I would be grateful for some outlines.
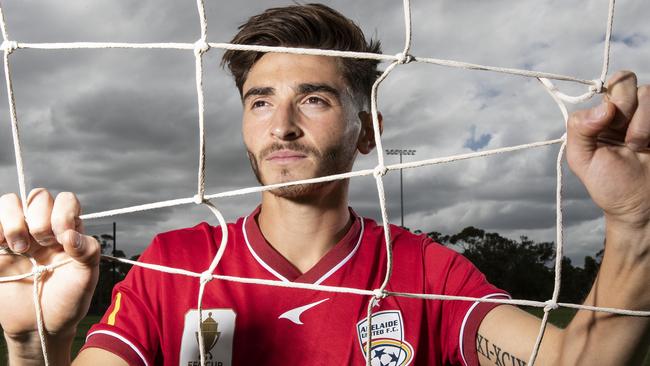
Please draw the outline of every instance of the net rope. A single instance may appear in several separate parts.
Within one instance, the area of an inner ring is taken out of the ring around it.
[[[193,197],[172,199],[82,215],[80,219],[87,220],[194,203],[205,206],[214,214],[221,228],[222,238],[218,251],[208,268],[201,273],[150,263],[139,262],[105,255],[101,256],[106,260],[130,264],[144,269],[197,278],[199,285],[199,293],[197,298],[200,360],[204,365],[206,358],[201,327],[203,298],[206,285],[213,280],[356,295],[369,297],[366,324],[371,327],[373,309],[382,299],[391,296],[428,300],[481,302],[529,306],[543,308],[544,313],[528,365],[534,365],[548,321],[549,312],[560,307],[633,316],[650,316],[650,312],[558,302],[561,278],[561,262],[564,242],[562,202],[563,175],[562,168],[566,144],[566,133],[559,138],[476,152],[433,158],[398,164],[385,165],[377,109],[377,94],[380,84],[399,66],[414,62],[471,70],[487,71],[537,79],[556,103],[564,118],[565,128],[568,118],[567,103],[574,104],[583,102],[604,91],[604,83],[608,71],[615,0],[609,1],[602,69],[599,79],[589,80],[547,72],[474,64],[465,62],[415,56],[410,53],[412,37],[411,6],[409,0],[403,0],[405,38],[403,51],[395,55],[302,48],[276,47],[207,42],[207,21],[203,0],[196,0],[201,36],[195,43],[128,43],[106,42],[30,43],[13,41],[9,35],[4,14],[0,5],[0,29],[3,39],[0,49],[4,52],[4,69],[20,197],[23,207],[27,207],[26,185],[18,119],[10,69],[10,54],[19,49],[53,50],[58,49],[171,49],[192,51],[195,58],[195,76],[198,108],[199,142],[197,192]],[[485,298],[387,291],[393,269],[392,249],[383,178],[389,171],[422,167],[546,146],[560,144],[556,162],[556,245],[554,287],[551,299],[542,302],[523,299]],[[205,193],[205,169],[206,163],[205,146],[203,72],[203,56],[211,49],[269,52],[378,60],[390,63],[371,88],[371,110],[377,155],[377,164],[374,168],[279,184],[251,187],[210,194]],[[266,191],[288,186],[332,181],[371,175],[375,178],[386,247],[386,272],[380,286],[376,290],[279,281],[213,274],[222,258],[228,241],[227,224],[222,214],[212,201],[217,199]],[[44,273],[70,263],[71,259],[42,266],[31,257],[32,272],[0,278],[0,283],[33,278],[33,295],[39,334],[45,365],[49,365],[46,335],[39,295],[39,285]],[[583,94],[572,96],[561,92],[550,80],[573,82],[588,87]],[[369,332],[366,349],[366,365],[371,365],[372,332]],[[4,249],[3,255],[18,255]]]

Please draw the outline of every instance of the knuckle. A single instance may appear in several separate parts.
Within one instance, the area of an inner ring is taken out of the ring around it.
[[[638,88],[638,96],[641,97],[646,98],[650,97],[650,85],[643,85]]]
[[[68,192],[60,192],[57,196],[52,213],[52,225],[63,225],[67,227],[75,228],[77,217],[80,211],[79,202],[75,194]]]
[[[87,242],[88,242],[90,247],[89,250],[89,254],[91,255],[95,255],[101,252],[101,247],[97,239],[91,236],[86,236]]]
[[[8,193],[1,196],[0,197],[0,205],[2,205],[2,206],[18,202],[20,201],[17,194],[13,193]]]
[[[567,122],[567,126],[570,128],[576,128],[579,124],[581,120],[585,119],[588,112],[587,110],[580,110],[574,112],[570,114]]]
[[[74,228],[75,216],[72,212],[68,211],[64,211],[66,212],[60,212],[53,214],[51,219],[52,225],[52,226],[63,227],[67,227]]]
[[[636,82],[637,80],[636,74],[633,71],[629,70],[620,70],[616,72],[615,72],[611,79],[615,82],[616,82],[624,80],[630,80],[630,79]]]
[[[650,137],[650,127],[648,128],[636,127],[630,127],[628,133],[633,139],[642,140],[649,139]]]
[[[40,238],[52,235],[50,233],[51,229],[49,225],[49,224],[41,220],[35,223],[30,223],[29,227],[29,231],[32,236],[36,238]]]
[[[637,103],[636,99],[632,100],[633,99],[617,99],[616,98],[615,103],[619,108],[628,111],[628,110],[632,110],[636,109]]]
[[[81,210],[81,204],[78,198],[74,193],[68,192],[63,192],[59,195],[61,196],[64,203],[65,203],[64,206],[73,211],[75,211],[76,214],[80,214]]]
[[[24,239],[25,235],[25,231],[23,227],[17,226],[10,226],[12,227],[8,227],[4,228],[4,234],[6,239],[12,241],[14,241],[20,239]]]
[[[79,202],[77,197],[74,193],[70,192],[62,192],[57,195],[57,200],[61,199],[59,200],[69,201],[75,204],[78,204]]]
[[[627,78],[630,77],[634,77],[632,78],[636,79],[636,75],[633,71],[626,69],[624,69],[619,71],[619,74]]]
[[[638,105],[635,94],[635,99],[625,98],[609,98],[609,101],[613,103],[616,107],[618,113],[620,113],[624,118],[631,119]]]
[[[627,91],[627,94],[631,92],[630,88],[636,86],[638,82],[636,74],[628,70],[624,70],[614,73],[612,76],[607,82],[608,94],[610,95],[623,93]]]
[[[31,190],[28,196],[27,201],[29,205],[33,200],[36,197],[42,193],[45,192],[49,194],[49,193],[45,188],[39,187],[40,188],[35,188]]]
[[[82,240],[84,244],[83,251],[79,255],[77,259],[89,266],[95,266],[99,264],[100,257],[101,251],[99,243],[93,237],[89,236],[83,236],[79,239]]]

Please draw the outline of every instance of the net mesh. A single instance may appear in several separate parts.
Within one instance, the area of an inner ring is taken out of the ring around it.
[[[395,68],[408,63],[417,62],[449,67],[502,73],[537,79],[557,104],[564,117],[565,125],[568,119],[567,104],[583,103],[602,91],[608,70],[615,1],[610,0],[601,73],[598,78],[591,80],[544,72],[482,65],[450,60],[422,57],[411,54],[411,6],[409,0],[403,0],[404,28],[405,39],[402,52],[395,55],[299,48],[259,46],[209,42],[207,38],[207,22],[203,0],[196,0],[200,27],[200,37],[195,43],[128,43],[106,42],[30,43],[13,41],[9,35],[4,16],[0,5],[0,30],[4,39],[0,47],[4,52],[4,67],[20,195],[23,207],[27,207],[26,187],[18,120],[11,77],[10,56],[14,51],[21,49],[53,50],[58,49],[101,49],[112,48],[135,49],[176,49],[192,51],[195,57],[195,73],[199,122],[199,152],[197,192],[193,197],[180,198],[82,215],[81,219],[87,220],[180,205],[195,204],[206,206],[217,218],[223,234],[219,250],[206,270],[199,273],[176,268],[103,255],[105,259],[131,264],[145,269],[196,278],[200,285],[197,305],[199,314],[197,328],[201,330],[202,300],[207,283],[214,280],[358,295],[368,297],[366,326],[371,327],[374,304],[379,300],[391,296],[395,296],[430,300],[485,302],[540,307],[544,311],[538,335],[528,361],[528,365],[534,365],[551,310],[561,307],[636,316],[650,316],[650,311],[636,311],[558,302],[561,277],[561,261],[563,256],[562,165],[566,143],[566,134],[554,139],[458,155],[438,157],[405,163],[385,165],[377,109],[377,92],[380,85]],[[534,301],[523,299],[504,299],[480,298],[434,294],[392,292],[386,289],[393,270],[391,241],[383,178],[389,171],[421,167],[545,146],[560,143],[556,164],[556,256],[553,297],[546,301]],[[205,147],[203,76],[203,56],[212,48],[231,50],[316,55],[377,60],[389,62],[388,66],[372,87],[371,109],[377,154],[377,165],[372,169],[357,170],[341,174],[271,185],[251,187],[210,194],[205,193],[206,154]],[[375,176],[387,255],[386,272],[380,287],[373,289],[350,288],[249,278],[214,274],[228,243],[228,232],[224,217],[212,201],[221,198],[256,193],[293,185],[325,182],[363,176]],[[44,266],[29,258],[33,266],[33,271],[19,275],[0,278],[0,282],[18,281],[32,277],[34,302],[44,361],[48,366],[47,344],[39,295],[39,282],[43,273],[67,264],[70,260],[49,264]],[[551,80],[571,82],[584,85],[586,90],[583,94],[572,96],[561,92]],[[198,331],[201,365],[206,361],[202,330]],[[370,347],[366,347],[366,364],[371,365]],[[370,331],[367,344],[372,345],[372,335]]]

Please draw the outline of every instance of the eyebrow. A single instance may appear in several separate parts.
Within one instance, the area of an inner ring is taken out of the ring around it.
[[[330,94],[336,98],[340,100],[340,92],[334,87],[328,84],[324,83],[303,83],[298,86],[298,94],[307,94],[317,92],[322,92]],[[271,87],[252,87],[242,96],[242,101],[248,100],[247,99],[252,96],[266,96],[275,94],[275,88]]]
[[[298,90],[300,94],[306,94],[316,92],[322,92],[330,94],[338,99],[340,98],[340,93],[337,89],[332,86],[328,84],[323,83],[315,84],[305,83],[299,85]]]
[[[271,95],[275,94],[275,89],[272,87],[254,87],[250,89],[243,95],[242,100],[243,101],[252,96],[262,96]]]

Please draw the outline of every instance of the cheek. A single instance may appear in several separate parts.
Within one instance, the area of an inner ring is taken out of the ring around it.
[[[344,128],[344,134],[341,140],[347,145],[352,145],[351,147],[355,149],[358,141],[361,128],[361,125],[357,121],[349,119],[348,122]]]
[[[259,136],[256,135],[259,134],[259,129],[256,129],[253,124],[247,123],[244,121],[242,125],[242,139],[248,151],[255,151],[255,143],[259,141]]]

